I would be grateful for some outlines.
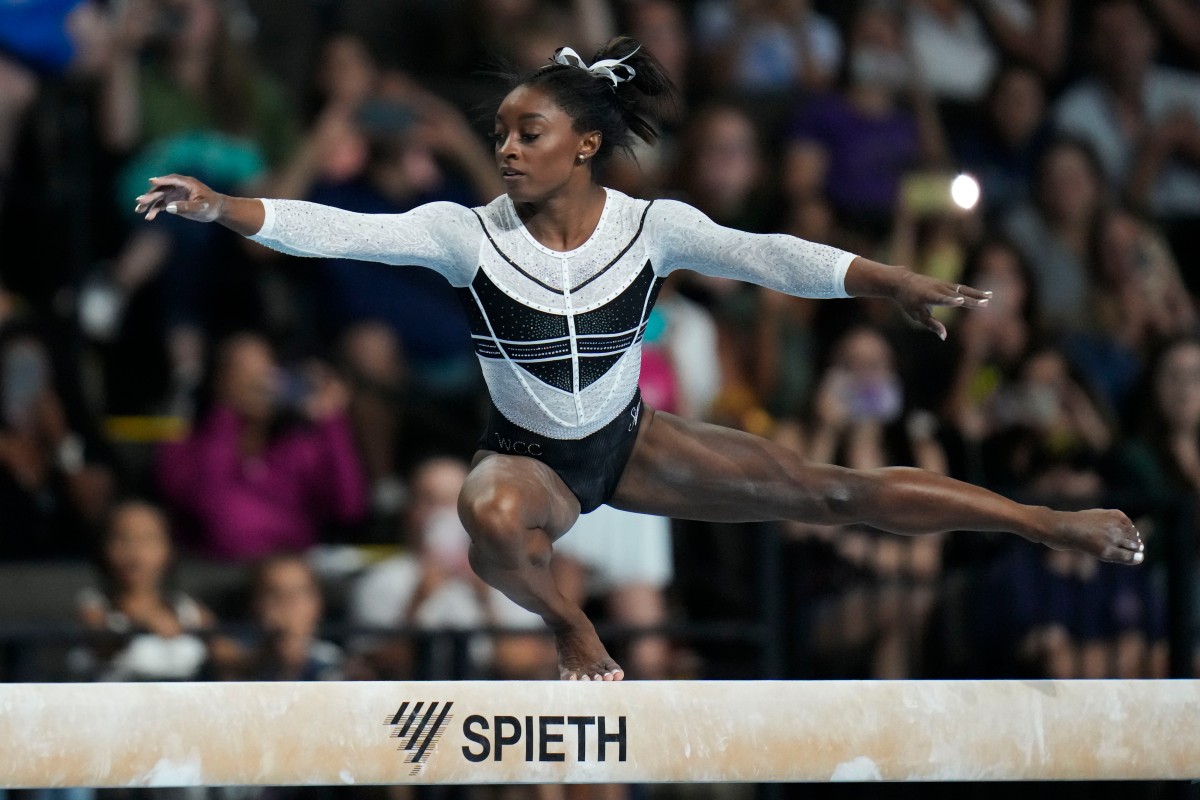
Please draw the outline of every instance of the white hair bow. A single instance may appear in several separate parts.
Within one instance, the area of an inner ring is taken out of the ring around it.
[[[583,60],[571,47],[562,47],[555,51],[553,59],[556,63],[585,69],[595,77],[603,78],[612,82],[614,88],[620,83],[631,80],[635,77],[636,71],[622,62],[633,56],[640,49],[640,45],[634,50],[620,59],[602,59],[589,66]]]

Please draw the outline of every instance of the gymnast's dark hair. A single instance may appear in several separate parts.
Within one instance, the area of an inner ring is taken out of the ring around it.
[[[599,131],[602,136],[600,148],[590,161],[593,171],[601,171],[618,149],[631,155],[636,138],[653,145],[660,135],[651,118],[673,112],[676,94],[675,87],[659,62],[633,38],[621,36],[612,40],[595,53],[590,63],[603,59],[619,59],[634,54],[622,63],[636,72],[632,79],[615,85],[609,80],[592,74],[580,67],[551,63],[511,82],[511,87],[528,86],[543,90],[574,122],[574,129],[579,132]]]

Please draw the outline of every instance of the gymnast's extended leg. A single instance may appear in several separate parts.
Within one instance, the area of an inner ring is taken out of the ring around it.
[[[892,468],[859,471],[806,461],[800,454],[758,436],[710,424],[691,421],[647,408],[635,447],[610,505],[632,511],[698,520],[739,522],[788,519],[824,524],[866,524],[890,532],[908,535],[960,530],[1009,532],[1055,548],[1077,550],[1107,561],[1134,565],[1143,561],[1142,542],[1126,514],[1112,510],[1065,512],[1017,503],[985,489],[920,469]]]

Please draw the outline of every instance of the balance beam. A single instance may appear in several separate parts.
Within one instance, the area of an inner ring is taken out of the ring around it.
[[[91,684],[0,684],[0,786],[14,788],[77,786],[153,786],[666,782],[1121,780],[1200,778],[1200,681],[1104,681],[738,682],[425,682]]]

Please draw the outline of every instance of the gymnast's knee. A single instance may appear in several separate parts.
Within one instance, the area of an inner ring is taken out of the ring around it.
[[[461,521],[470,535],[476,556],[507,561],[514,558],[523,548],[526,530],[523,518],[522,509],[527,500],[518,489],[502,485],[494,485],[483,491],[475,492],[464,491],[459,498],[458,510]]]

